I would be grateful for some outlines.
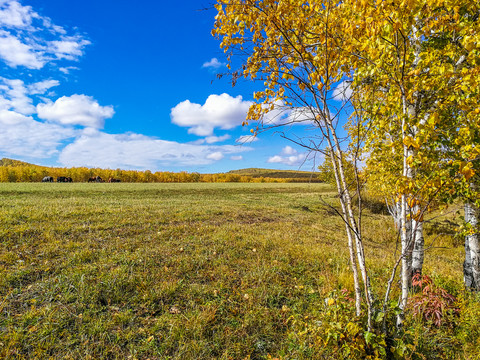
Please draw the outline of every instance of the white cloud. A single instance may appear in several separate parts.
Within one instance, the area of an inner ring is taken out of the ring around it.
[[[196,145],[205,144],[211,144],[221,142],[225,142],[223,141],[227,140],[231,138],[231,136],[227,134],[226,135],[220,136],[209,136],[203,139],[195,140],[197,141],[192,142],[192,144],[198,144]]]
[[[264,115],[262,121],[264,126],[269,127],[274,127],[288,125],[296,125],[300,124],[309,125],[313,117],[311,109],[304,107],[297,107],[292,109],[291,107],[285,105],[283,101],[278,100],[273,104],[274,108]],[[271,105],[261,105],[265,108],[269,108]]]
[[[282,153],[285,155],[293,155],[297,154],[297,151],[291,147],[289,146],[287,146],[283,148]]]
[[[215,152],[210,154],[205,158],[210,159],[216,161],[218,161],[224,158],[224,156],[222,152]]]
[[[17,38],[5,31],[0,31],[0,57],[11,67],[24,66],[31,69],[39,69],[43,67],[46,61],[43,57],[33,51],[32,47],[23,43]]]
[[[315,115],[310,108],[306,107],[298,107],[289,112],[288,118],[289,122],[294,122],[292,123],[298,124],[311,125],[313,122],[314,117],[315,119]]]
[[[268,161],[266,162],[273,163],[281,163],[285,160],[282,159],[284,158],[278,155],[274,155],[276,156],[269,157]]]
[[[23,123],[25,123],[33,120],[33,118],[24,115],[13,111],[2,109],[4,110],[0,110],[0,123],[5,126],[16,125]]]
[[[83,55],[84,48],[91,43],[81,35],[77,34],[73,35],[67,35],[67,31],[63,28],[54,24],[48,17],[44,17],[33,11],[30,6],[24,6],[15,0],[0,0],[0,58],[10,67],[15,68],[19,66],[23,66],[30,69],[41,69],[48,63],[58,60],[76,60]]]
[[[222,67],[226,66],[226,63],[220,62],[217,58],[213,57],[210,61],[205,62],[202,66],[202,68],[207,68],[218,69]]]
[[[71,70],[79,70],[79,68],[74,66],[69,66],[65,67],[60,67],[58,70],[63,73],[67,75],[69,74]]]
[[[58,40],[49,42],[49,51],[55,55],[59,59],[75,60],[83,55],[83,48],[91,43],[90,41],[83,39],[78,35],[76,36],[62,37],[62,40]]]
[[[76,94],[69,97],[64,96],[56,100],[55,103],[51,102],[37,105],[38,117],[45,120],[56,122],[66,125],[80,125],[88,127],[101,128],[104,126],[104,119],[111,118],[114,114],[113,106],[100,106],[96,100],[89,96]]]
[[[243,101],[242,96],[233,97],[225,93],[220,95],[210,95],[203,105],[192,103],[188,100],[182,102],[175,106],[171,111],[171,117],[172,123],[180,126],[189,128],[188,132],[200,136],[212,136],[214,129],[219,128],[224,130],[228,130],[240,125],[245,121],[248,110],[252,102],[247,101]]]
[[[214,144],[212,143],[222,142],[231,138],[231,136],[227,134],[226,134],[222,136],[210,136],[205,138],[205,142],[208,144]]]
[[[352,83],[348,81],[341,81],[334,90],[333,93],[333,97],[335,100],[344,101],[348,101],[352,95],[353,92],[350,85]]]
[[[68,128],[53,124],[48,124],[36,121],[31,117],[12,111],[4,110],[0,110],[0,152],[12,157],[21,156],[36,158],[46,158],[58,153],[58,149],[64,141],[75,136],[75,132],[72,128]]]
[[[25,28],[30,26],[32,22],[32,18],[37,18],[38,14],[35,13],[30,6],[23,6],[17,1],[2,0],[0,3],[0,24],[3,26],[8,27]]]
[[[279,163],[290,166],[300,166],[307,160],[308,153],[300,153],[291,147],[287,146],[282,149],[281,154],[270,157],[267,161],[269,163]]]
[[[40,82],[39,82],[28,85],[27,89],[28,89],[29,94],[43,94],[48,90],[53,87],[61,85],[59,84],[61,83],[57,80],[45,80]]]
[[[243,160],[243,156],[239,155],[235,155],[237,156],[231,156],[230,159],[234,161],[238,161]]]
[[[33,100],[29,97],[30,93],[29,89],[27,87],[22,80],[16,79],[7,79],[0,76],[0,109],[10,110],[26,115],[30,115],[35,113],[35,107],[33,104]]]
[[[242,144],[254,142],[258,141],[258,136],[252,135],[243,135],[245,136],[240,136],[237,140],[236,138],[236,143]]]
[[[251,150],[250,148],[227,145],[221,146],[211,146],[180,143],[156,139],[137,134],[108,134],[92,129],[85,129],[82,135],[71,144],[66,146],[59,157],[60,162],[66,166],[84,166],[108,168],[141,169],[161,170],[163,166],[176,166],[180,167],[206,165],[222,159],[226,155],[234,154]]]

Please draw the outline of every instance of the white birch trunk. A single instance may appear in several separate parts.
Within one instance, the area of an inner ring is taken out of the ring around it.
[[[478,230],[480,210],[476,208],[474,204],[467,202],[464,207],[465,215],[465,220],[473,229],[472,233],[465,237],[465,250],[466,254],[464,266],[464,272],[465,286],[475,291],[480,291],[480,235]]]
[[[335,129],[332,123],[328,108],[325,101],[324,108],[326,111],[325,117],[329,134],[328,140],[329,142],[331,157],[336,176],[337,186],[341,200],[347,227],[353,232],[355,243],[355,248],[357,256],[358,265],[360,269],[364,283],[365,294],[367,306],[368,327],[368,331],[370,331],[372,326],[372,307],[373,297],[371,289],[370,280],[366,268],[366,263],[362,238],[356,222],[352,206],[351,198],[346,180],[344,167],[343,164],[343,156]]]
[[[411,267],[412,275],[418,274],[422,274],[424,258],[424,246],[423,225],[423,221],[415,217],[412,221],[412,234],[413,240],[412,263]],[[421,210],[418,205],[413,208],[413,213],[418,216]]]
[[[342,214],[346,222],[346,230],[348,242],[349,253],[351,266],[353,275],[355,295],[356,313],[357,317],[361,315],[361,288],[358,273],[357,262],[355,256],[355,252],[352,234],[350,227],[347,221],[347,212],[346,205],[344,199],[342,195],[342,188],[340,180],[339,171],[337,164],[335,160],[335,156],[332,150],[330,150],[330,156],[334,170],[335,177],[337,189],[338,194],[339,194],[342,211]]]
[[[411,279],[414,273],[418,272],[422,272],[424,256],[423,222],[418,219],[421,211],[420,205],[412,204],[412,207],[408,207],[409,217],[408,221],[409,225],[407,229],[409,241],[407,245],[407,254],[409,262],[408,266],[410,271],[409,288],[411,288]],[[419,19],[416,19],[416,23],[412,29],[413,36],[412,41],[413,41],[415,58],[412,67],[416,68],[420,60],[421,46],[421,40],[418,34],[418,29],[421,25]],[[415,92],[415,101],[407,106],[405,98],[404,101],[404,110],[406,106],[409,119],[418,120],[419,113],[417,111],[419,106],[418,103],[421,99],[419,93]],[[404,165],[405,175],[412,179],[414,175],[411,167],[405,161]],[[415,122],[411,128],[411,135],[414,139],[418,133],[418,128]],[[406,148],[406,157],[415,156],[415,151],[411,148]],[[416,203],[416,199],[414,199],[412,194],[411,202]],[[420,124],[425,123],[425,118],[420,120]]]

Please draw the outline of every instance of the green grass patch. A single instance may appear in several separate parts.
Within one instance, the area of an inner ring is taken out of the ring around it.
[[[352,288],[343,224],[319,199],[336,205],[334,190],[325,184],[125,184],[74,184],[8,183],[0,186],[0,358],[17,359],[247,359],[266,359],[270,356],[286,359],[320,359],[320,341],[305,341],[298,324],[313,326],[323,310],[327,294],[336,289]],[[364,223],[369,264],[376,289],[382,289],[394,256],[396,236],[388,216],[366,211]],[[444,281],[461,282],[462,249],[443,239],[442,247],[429,251],[426,267]],[[476,313],[472,309],[467,315],[472,319]]]

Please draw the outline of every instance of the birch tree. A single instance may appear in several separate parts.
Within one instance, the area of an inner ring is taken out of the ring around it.
[[[465,270],[472,287],[477,286],[480,272],[480,256],[478,242],[478,210],[478,193],[470,182],[479,171],[480,57],[479,4],[468,0],[403,0],[399,3],[382,1],[370,2],[363,0],[325,1],[272,0],[217,0],[217,14],[213,34],[221,40],[221,46],[227,54],[233,80],[244,77],[264,84],[262,90],[254,94],[255,104],[251,106],[245,125],[253,125],[252,133],[302,122],[312,124],[318,132],[306,139],[289,138],[299,145],[330,157],[344,221],[354,282],[357,315],[361,309],[362,289],[367,306],[370,328],[373,298],[367,270],[360,224],[354,213],[351,193],[344,168],[345,152],[337,129],[339,114],[331,101],[333,89],[346,80],[352,85],[355,124],[358,133],[351,138],[363,145],[375,186],[391,196],[390,207],[400,230],[401,248],[401,292],[399,303],[401,310],[406,308],[413,273],[422,271],[424,253],[423,218],[433,202],[449,203],[456,198],[468,199],[466,210],[469,232],[466,238],[466,253]],[[395,276],[394,271],[384,296],[387,301]],[[402,313],[397,320],[400,326],[404,320]]]
[[[254,134],[264,130],[304,122],[311,124],[317,131],[315,135],[306,139],[290,138],[294,142],[312,151],[322,153],[330,158],[335,176],[335,183],[339,196],[342,216],[344,221],[354,283],[357,316],[361,311],[362,288],[367,308],[369,329],[371,327],[372,299],[370,280],[367,272],[363,242],[360,229],[353,210],[352,197],[347,181],[344,164],[344,151],[341,146],[341,139],[337,130],[338,112],[331,104],[332,93],[339,82],[343,80],[348,69],[342,48],[341,28],[338,13],[341,1],[318,1],[228,0],[217,0],[217,13],[213,34],[221,39],[221,46],[229,56],[230,66],[234,67],[233,62],[240,59],[239,70],[232,69],[234,79],[240,76],[263,83],[264,89],[254,94],[256,102],[250,109],[246,123],[255,123]]]
[[[360,89],[368,115],[365,120],[371,130],[366,141],[366,150],[370,155],[369,163],[375,179],[396,199],[390,205],[400,229],[402,270],[401,275],[402,293],[400,303],[402,309],[406,308],[412,273],[421,272],[424,250],[422,228],[423,216],[433,201],[451,199],[464,193],[479,195],[471,190],[468,180],[478,169],[478,155],[473,134],[478,134],[478,89],[479,53],[478,4],[470,1],[442,1],[406,0],[399,3],[378,1],[374,4],[363,1],[347,1],[342,4],[348,14],[343,25],[352,36],[346,47],[351,54],[355,76],[354,86]],[[466,138],[467,133],[470,137],[463,148],[454,145]],[[468,209],[468,214],[476,214]]]

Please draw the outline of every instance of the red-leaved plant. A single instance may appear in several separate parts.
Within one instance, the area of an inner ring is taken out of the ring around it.
[[[455,306],[456,302],[456,298],[444,289],[434,284],[432,279],[426,275],[416,274],[413,277],[411,285],[420,291],[409,299],[409,304],[412,309],[415,316],[421,316],[423,320],[433,323],[435,326],[440,327],[445,321],[445,315],[449,314],[456,315],[459,313],[459,308]]]

